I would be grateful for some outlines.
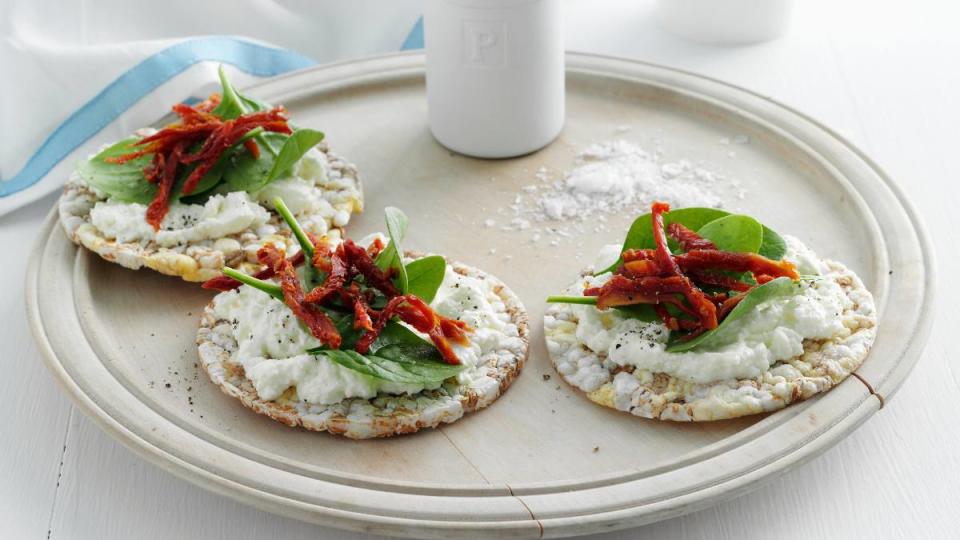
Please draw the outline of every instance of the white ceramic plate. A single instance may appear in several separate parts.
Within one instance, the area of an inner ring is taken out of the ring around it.
[[[639,62],[578,54],[568,56],[568,122],[559,139],[542,152],[513,160],[483,161],[452,154],[434,142],[427,127],[422,55],[401,54],[317,68],[272,80],[250,90],[258,97],[287,105],[298,124],[323,128],[335,150],[358,164],[366,189],[367,209],[347,229],[355,238],[381,228],[383,206],[401,206],[412,218],[408,248],[438,252],[496,274],[520,295],[531,313],[533,346],[527,367],[513,387],[492,407],[437,430],[387,440],[355,441],[286,427],[255,414],[220,393],[197,367],[194,339],[198,315],[212,294],[185,283],[147,271],[130,272],[69,244],[52,214],[33,253],[27,284],[29,318],[50,368],[83,410],[109,432],[145,458],[196,484],[267,510],[318,523],[379,533],[439,537],[460,533],[476,536],[563,536],[632,526],[688,512],[742,493],[825,450],[877,411],[904,379],[918,357],[928,333],[933,270],[928,239],[901,191],[866,157],[825,127],[773,101],[717,81]],[[882,314],[875,348],[858,373],[824,396],[771,415],[731,421],[687,425],[650,421],[596,406],[558,380],[546,356],[542,332],[543,297],[564,287],[602,244],[620,240],[632,216],[619,216],[606,230],[553,246],[519,234],[479,225],[487,218],[505,221],[495,210],[507,206],[542,165],[555,173],[570,168],[577,150],[590,142],[618,137],[662,150],[667,159],[689,158],[739,181],[750,196],[730,205],[806,242],[824,256],[842,260],[858,272],[876,296]],[[720,139],[748,135],[749,144],[730,147]]]

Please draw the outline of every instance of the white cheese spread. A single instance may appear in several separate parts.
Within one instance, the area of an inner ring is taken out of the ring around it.
[[[592,306],[580,305],[570,306],[578,320],[576,337],[583,345],[617,365],[634,367],[656,373],[664,373],[696,383],[703,383],[757,377],[775,363],[803,354],[803,339],[826,339],[850,332],[842,323],[841,314],[852,302],[834,280],[803,281],[802,293],[792,296],[772,299],[761,304],[748,315],[729,324],[735,325],[736,338],[707,350],[698,349],[680,353],[668,353],[666,349],[669,333],[662,323],[627,319],[614,309],[601,311]],[[788,249],[785,258],[797,264],[802,274],[819,273],[821,262],[796,239],[787,237]],[[601,286],[612,274],[607,274],[586,278],[571,289],[570,294],[581,294],[585,287]],[[589,386],[587,379],[597,376],[590,369],[569,376]],[[605,248],[602,258],[609,259],[609,249]]]

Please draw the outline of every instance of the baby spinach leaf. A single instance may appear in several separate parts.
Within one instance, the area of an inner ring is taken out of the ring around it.
[[[714,220],[701,227],[697,232],[701,236],[713,242],[719,250],[731,252],[745,252],[756,253],[762,244],[763,238],[763,226],[753,218],[743,215],[729,215]]]
[[[255,158],[249,151],[235,151],[230,158],[229,166],[224,173],[224,179],[229,185],[232,191],[242,191],[253,192],[261,189],[268,184],[270,180],[269,176],[276,162],[276,157],[263,146],[278,147],[283,146],[287,136],[277,133],[265,133],[258,136],[256,143],[261,146],[260,158]]]
[[[761,255],[772,260],[781,260],[785,254],[787,249],[786,242],[779,234],[763,225],[763,239],[760,247],[757,252]]]
[[[381,348],[392,345],[413,346],[427,345],[433,347],[432,343],[428,342],[408,327],[398,322],[391,320],[384,328],[371,347],[371,352],[378,353]],[[440,358],[438,352],[436,358]]]
[[[727,316],[717,328],[706,332],[688,341],[678,341],[669,345],[666,350],[677,353],[690,351],[699,348],[706,349],[724,344],[736,339],[739,329],[735,322],[750,313],[761,304],[772,299],[796,295],[802,293],[802,288],[799,282],[795,282],[784,276],[752,289],[746,296]]]
[[[377,257],[375,263],[381,270],[396,269],[394,280],[395,285],[399,288],[402,293],[406,294],[408,290],[408,278],[406,270],[402,262],[402,251],[399,244],[406,232],[408,224],[408,218],[402,211],[394,207],[385,207],[386,230],[390,241]]]
[[[323,356],[344,367],[371,377],[377,377],[376,373],[363,362],[356,359],[355,356],[363,357],[354,351],[347,349],[340,350],[338,349],[311,349],[306,352],[316,356]]]
[[[211,112],[211,113],[224,119],[234,119],[245,113],[255,110],[239,94],[228,80],[225,73],[224,66],[221,64],[218,69],[218,75],[221,86],[221,101]]]
[[[390,321],[371,347],[371,354],[397,362],[405,369],[410,372],[422,376],[426,376],[433,380],[440,381],[455,375],[464,369],[464,366],[447,364],[433,344],[421,337],[406,326],[396,321]]]
[[[433,301],[445,275],[446,263],[443,257],[435,255],[421,258],[408,263],[405,268],[407,275],[408,284],[407,293],[418,296],[428,304]]]
[[[352,350],[322,350],[317,353],[342,366],[377,379],[404,384],[411,384],[422,385],[439,383],[452,376],[456,375],[464,367],[444,364],[436,362],[420,363],[403,360],[397,360],[376,355],[364,355]]]
[[[427,356],[417,357],[409,350],[404,350],[396,356],[390,356],[398,346],[390,346],[380,350],[377,354],[378,357],[391,359],[408,372],[425,380],[432,383],[441,382],[451,377],[455,376],[466,368],[465,366],[448,364],[439,359],[433,359],[428,349],[420,347],[420,351],[425,355],[429,355],[430,360],[426,360]],[[415,357],[417,361],[410,361]]]
[[[303,128],[295,130],[290,136],[285,138],[278,154],[274,160],[264,182],[265,184],[279,177],[288,171],[296,162],[300,160],[307,151],[322,141],[325,136],[323,132],[310,129]],[[261,153],[261,159],[266,154]]]
[[[157,191],[157,185],[147,182],[143,174],[143,169],[149,165],[152,159],[151,155],[143,156],[120,164],[107,162],[106,158],[117,157],[136,151],[130,145],[138,141],[138,137],[128,137],[108,147],[90,159],[78,163],[76,170],[78,175],[88,184],[105,193],[109,196],[122,202],[148,204],[153,200]]]

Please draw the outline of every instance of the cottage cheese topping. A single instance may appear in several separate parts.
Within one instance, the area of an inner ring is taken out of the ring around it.
[[[232,358],[244,367],[246,376],[253,384],[262,400],[275,400],[291,387],[296,388],[298,398],[309,403],[324,404],[336,403],[348,398],[372,398],[379,393],[394,394],[415,394],[424,390],[425,386],[393,383],[365,375],[341,366],[322,356],[307,355],[303,351],[321,344],[307,332],[286,305],[257,290],[244,286],[235,291],[219,294],[214,301],[214,314],[216,318],[229,321],[238,347]],[[465,346],[454,344],[454,348],[462,363],[469,367],[458,374],[458,383],[465,384],[487,373],[482,365],[489,353],[513,346],[520,340],[517,327],[511,322],[502,302],[488,281],[458,274],[448,265],[443,283],[431,305],[441,315],[466,321],[475,330],[469,334],[470,343]],[[358,244],[368,244],[374,237],[369,237]]]
[[[153,241],[164,247],[168,247],[207,240],[214,240],[263,226],[271,219],[268,209],[274,209],[272,201],[281,196],[295,215],[302,216],[301,222],[311,230],[321,234],[327,230],[327,219],[339,226],[345,225],[349,218],[349,212],[336,209],[327,198],[327,192],[324,187],[328,177],[326,156],[317,149],[310,149],[292,169],[290,176],[273,181],[263,189],[255,193],[237,192],[211,196],[205,204],[172,203],[159,231],[154,231],[145,219],[147,205],[109,200],[98,202],[90,211],[91,223],[106,236],[122,243],[148,242]]]
[[[852,302],[834,280],[804,281],[802,294],[769,300],[741,319],[731,322],[738,331],[734,340],[709,350],[697,350],[681,353],[669,353],[665,351],[669,333],[662,323],[626,319],[615,310],[601,311],[592,306],[574,305],[570,306],[577,318],[576,339],[588,348],[618,365],[631,366],[652,372],[661,372],[696,383],[703,383],[757,377],[775,363],[803,354],[803,339],[827,339],[850,332],[842,323],[840,315]],[[797,264],[803,274],[818,272],[821,264],[812,253],[795,238],[785,237],[788,245],[787,259]],[[585,287],[600,286],[612,277],[610,273],[586,278],[572,288],[571,293],[581,294]],[[590,387],[589,380],[597,375],[590,370],[570,375],[576,381]]]
[[[218,238],[262,225],[268,221],[269,215],[265,209],[253,202],[248,194],[243,192],[235,192],[224,195],[214,195],[204,204],[172,204],[158,231],[154,231],[145,219],[147,207],[141,204],[120,202],[113,199],[97,203],[90,213],[91,223],[106,235],[121,242],[156,241],[159,245],[167,247],[185,243]]]

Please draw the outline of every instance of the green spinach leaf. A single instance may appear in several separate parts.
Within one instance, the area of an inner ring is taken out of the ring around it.
[[[667,352],[685,352],[700,348],[706,349],[724,344],[736,339],[739,328],[735,323],[751,312],[760,304],[772,299],[796,295],[802,293],[802,288],[799,282],[795,282],[784,276],[773,280],[750,291],[744,299],[732,310],[718,327],[687,341],[678,341],[671,344],[666,348]]]
[[[405,269],[407,274],[408,286],[407,293],[416,295],[427,303],[432,302],[445,276],[446,262],[443,257],[434,255],[415,260],[407,264]]]
[[[396,269],[394,282],[401,292],[406,294],[408,290],[408,277],[405,267],[402,262],[402,250],[399,244],[406,232],[408,224],[408,218],[402,211],[394,207],[385,207],[385,214],[386,227],[389,243],[377,257],[375,263],[381,270]]]
[[[709,222],[697,230],[698,234],[714,243],[719,250],[730,252],[743,252],[756,253],[762,244],[763,238],[763,226],[753,218],[743,215],[728,215]]]
[[[757,253],[771,260],[779,260],[783,258],[787,250],[786,242],[779,234],[763,225],[763,239],[760,247]]]
[[[130,203],[149,204],[156,195],[158,187],[146,181],[142,170],[149,165],[152,159],[152,155],[147,155],[119,164],[106,162],[107,158],[118,157],[136,151],[130,145],[138,141],[138,137],[128,137],[108,147],[90,159],[80,162],[76,169],[77,173],[86,183],[120,201]]]
[[[373,354],[364,355],[352,350],[322,350],[317,354],[327,357],[332,361],[342,366],[377,379],[404,384],[426,385],[439,383],[455,375],[462,370],[464,366],[456,366],[434,362],[417,362],[406,359],[403,355],[399,355],[400,360]]]
[[[224,119],[234,119],[252,110],[260,110],[254,109],[251,105],[251,100],[242,97],[228,80],[225,73],[224,66],[221,64],[218,69],[218,75],[221,86],[221,101],[211,112],[211,113]]]
[[[277,133],[264,133],[257,137],[256,144],[261,146],[260,158],[255,158],[250,152],[243,150],[234,152],[230,158],[229,166],[224,173],[224,178],[232,191],[242,191],[253,192],[261,189],[270,182],[270,174],[276,162],[274,155],[262,147],[267,144],[272,148],[278,148],[284,145],[287,136]]]
[[[322,141],[325,136],[323,132],[310,129],[302,128],[294,131],[290,136],[286,137],[280,150],[273,162],[272,166],[267,175],[264,184],[268,183],[286,173],[296,162],[300,160],[307,151]],[[265,156],[262,152],[261,157]]]

